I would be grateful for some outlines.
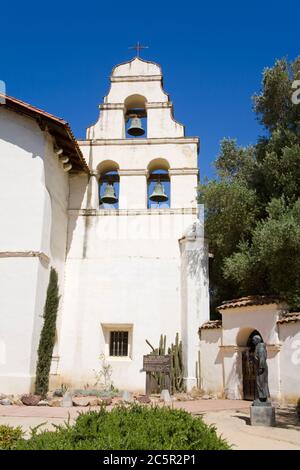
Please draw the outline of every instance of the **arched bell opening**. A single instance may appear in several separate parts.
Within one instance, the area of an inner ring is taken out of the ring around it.
[[[109,170],[102,173],[99,178],[99,204],[101,209],[106,209],[110,210],[119,208],[119,185],[120,181],[118,171],[116,170]]]
[[[126,138],[143,138],[147,137],[147,121],[146,98],[141,95],[135,94],[128,97],[127,98],[124,103],[125,107],[125,122]]]
[[[148,180],[148,208],[170,208],[170,180],[169,175],[167,170],[163,169],[156,169],[149,173]]]

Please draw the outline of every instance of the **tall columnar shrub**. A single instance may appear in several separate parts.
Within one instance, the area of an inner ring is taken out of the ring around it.
[[[44,311],[44,322],[41,333],[38,351],[38,357],[36,373],[35,393],[45,397],[49,387],[49,376],[53,350],[55,342],[56,326],[57,313],[58,309],[60,296],[59,297],[58,279],[58,275],[55,269],[51,267],[51,269]]]

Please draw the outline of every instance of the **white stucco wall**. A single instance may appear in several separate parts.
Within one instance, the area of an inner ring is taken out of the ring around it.
[[[276,323],[279,317],[280,307],[275,304],[271,304],[267,305],[256,305],[244,307],[240,307],[222,310],[223,332],[223,345],[225,346],[232,345],[245,346],[249,335],[255,329],[259,331],[263,339],[266,344],[276,344],[279,342],[278,335],[278,331]]]
[[[150,138],[173,137],[177,137],[179,138],[184,136],[184,130],[183,125],[175,120],[172,115],[172,107],[165,108],[167,107],[153,108],[147,107],[147,118],[148,122],[147,131],[147,137]]]
[[[209,320],[209,297],[208,264],[208,250],[207,243],[203,236],[203,230],[201,230],[201,222],[197,221],[198,231],[194,225],[186,230],[184,237],[180,240],[181,248],[181,324],[184,366],[185,370],[185,380],[188,391],[197,386],[196,371],[196,364],[198,360],[199,342],[198,329],[199,325]]]
[[[196,215],[190,214],[148,214],[116,216],[110,215],[103,216],[101,210],[97,216],[85,217],[73,211],[70,213],[69,234],[69,244],[66,275],[66,291],[64,301],[64,312],[62,328],[64,332],[60,350],[60,381],[78,386],[93,382],[94,376],[93,369],[99,368],[99,355],[106,350],[102,325],[130,325],[133,329],[133,339],[131,359],[109,359],[113,367],[113,378],[115,385],[122,389],[145,390],[145,374],[139,371],[142,367],[142,356],[150,352],[145,340],[147,339],[154,345],[158,345],[160,334],[166,334],[168,345],[174,340],[177,332],[181,333],[180,250],[178,240],[185,226],[189,225]]]
[[[216,328],[212,329],[201,329],[200,350],[201,372],[201,387],[205,392],[217,395],[222,397],[224,395],[223,376],[223,360],[222,353],[220,349],[222,332],[221,328]]]
[[[86,160],[90,159],[92,168],[96,169],[99,164],[108,160],[115,161],[119,166],[120,170],[132,170],[139,169],[144,170],[148,168],[149,164],[155,160],[162,159],[167,160],[171,169],[198,169],[197,164],[198,152],[197,150],[198,138],[187,138],[185,139],[168,139],[148,140],[143,138],[137,139],[126,139],[113,141],[110,139],[92,142],[88,141],[79,141],[80,148]]]
[[[1,392],[16,393],[28,392],[33,387],[36,364],[36,355],[42,321],[42,316],[48,282],[50,263],[58,269],[62,291],[65,250],[67,217],[66,208],[68,192],[68,178],[64,173],[61,166],[53,152],[53,142],[51,137],[40,129],[35,121],[9,110],[0,109],[0,185],[1,189],[0,208],[0,215],[3,222],[0,233],[0,272],[1,280],[0,307],[1,323],[0,342],[5,353],[0,364]]]
[[[281,397],[284,402],[296,402],[300,397],[300,321],[296,322],[291,322],[279,324],[279,337],[282,345],[280,353],[280,381]]]
[[[130,174],[132,175],[121,175],[120,180],[119,205],[119,209],[129,209],[134,208],[147,209],[147,183],[146,172],[141,175]]]

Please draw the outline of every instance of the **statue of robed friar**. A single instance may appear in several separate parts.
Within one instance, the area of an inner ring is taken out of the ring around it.
[[[270,405],[269,399],[270,395],[268,383],[268,376],[267,353],[266,346],[262,339],[259,335],[255,335],[252,340],[255,347],[253,358],[256,366],[255,379],[255,399],[253,403],[255,405]]]

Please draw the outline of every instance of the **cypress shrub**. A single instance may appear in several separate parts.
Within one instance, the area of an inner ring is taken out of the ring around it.
[[[49,376],[52,357],[55,341],[57,313],[60,299],[58,285],[58,275],[55,269],[51,267],[50,275],[45,304],[43,318],[44,316],[44,321],[41,333],[38,351],[38,358],[36,372],[35,393],[44,397],[46,396],[49,386]]]

